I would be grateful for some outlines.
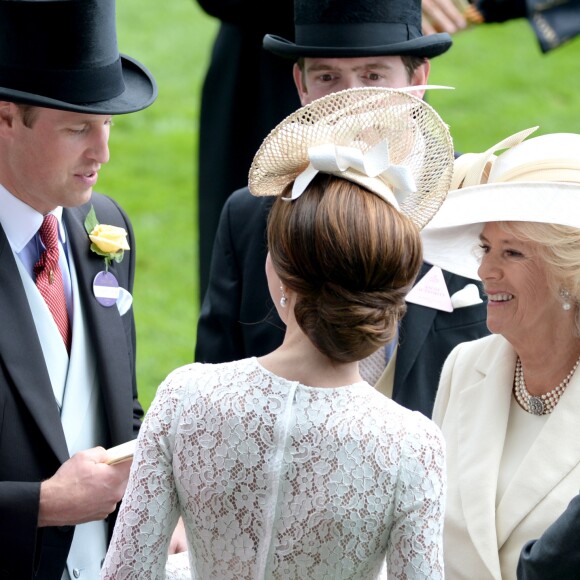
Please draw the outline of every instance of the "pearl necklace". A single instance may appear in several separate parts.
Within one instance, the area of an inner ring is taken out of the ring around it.
[[[525,382],[521,361],[518,356],[516,364],[514,386],[514,394],[517,401],[523,409],[532,414],[537,415],[542,415],[551,413],[560,399],[580,363],[580,356],[571,370],[558,386],[546,393],[539,396],[532,396],[528,391]]]

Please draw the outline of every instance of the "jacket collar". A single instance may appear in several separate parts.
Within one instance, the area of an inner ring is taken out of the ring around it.
[[[494,577],[501,577],[498,552],[514,530],[578,463],[580,455],[580,438],[571,436],[570,425],[576,424],[580,415],[580,373],[574,376],[556,408],[546,421],[514,475],[499,504],[496,509],[498,475],[507,432],[516,358],[516,352],[502,336],[489,337],[474,365],[475,381],[461,393],[459,404],[458,456],[459,489],[468,530],[476,549]]]

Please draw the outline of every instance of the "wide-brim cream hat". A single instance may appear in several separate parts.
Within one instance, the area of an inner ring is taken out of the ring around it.
[[[511,221],[548,223],[580,228],[580,134],[564,133],[547,134],[523,141],[538,128],[534,127],[510,136],[483,153],[462,155],[456,160],[452,188],[438,213],[422,232],[425,261],[457,274],[476,279],[479,262],[476,251],[484,224],[490,222]],[[507,149],[497,156],[494,152]]]
[[[449,189],[453,170],[453,145],[448,128],[436,111],[421,99],[409,93],[418,87],[404,89],[368,88],[347,89],[321,98],[303,107],[286,118],[268,135],[254,158],[249,174],[249,187],[252,194],[258,196],[279,196],[289,184],[294,183],[291,200],[299,197],[317,172],[335,175],[363,186],[399,209],[421,229],[430,220],[441,205]]]

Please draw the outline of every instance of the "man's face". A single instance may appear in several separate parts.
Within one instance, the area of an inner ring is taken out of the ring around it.
[[[0,102],[0,135],[2,151],[0,182],[14,195],[38,211],[44,214],[58,206],[73,207],[88,202],[102,164],[107,163],[109,159],[108,139],[110,134],[111,116],[69,112],[44,108],[35,108],[31,127],[24,126],[21,111],[12,103]]]
[[[305,58],[303,70],[299,68],[297,64],[294,65],[294,78],[302,105],[308,104],[316,99],[345,89],[359,87],[377,87],[400,88],[412,85],[419,85],[426,84],[429,72],[430,65],[428,60],[416,69],[411,77],[400,56],[382,56],[380,57],[341,58]],[[424,91],[416,91],[416,96],[422,97]]]

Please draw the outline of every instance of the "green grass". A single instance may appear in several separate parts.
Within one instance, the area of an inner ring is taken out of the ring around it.
[[[580,37],[544,55],[541,51],[531,28],[525,19],[496,25],[486,25],[460,33],[454,37],[454,44],[449,52],[433,61],[430,82],[455,87],[455,91],[430,91],[428,99],[449,125],[457,150],[463,152],[485,150],[505,137],[526,128],[539,125],[538,134],[557,132],[580,132],[580,103],[579,84],[576,77],[580,47]]]
[[[197,163],[197,134],[200,92],[217,26],[216,21],[203,13],[194,0],[167,0],[160,2],[137,0],[117,0],[119,49],[146,63],[159,83],[159,99],[148,110],[116,118],[110,142],[112,162],[102,172],[97,190],[117,198],[131,215],[137,238],[137,273],[134,302],[138,338],[137,369],[141,402],[147,409],[159,383],[173,368],[192,361],[198,312],[196,201]],[[580,38],[546,55],[542,55],[528,22],[519,21],[498,25],[482,27],[458,34],[450,51],[432,62],[431,83],[456,87],[454,91],[431,91],[427,98],[449,125],[458,151],[484,150],[511,133],[539,124],[541,133],[564,131],[580,132],[580,98],[577,77]]]
[[[137,329],[137,369],[140,399],[145,408],[149,406],[158,385],[172,369],[193,360],[198,303],[197,282],[196,180],[197,176],[197,123],[199,108],[199,93],[216,29],[215,22],[204,14],[194,0],[166,0],[162,2],[142,2],[135,0],[118,0],[117,7],[119,49],[144,63],[155,76],[159,87],[159,97],[153,105],[144,111],[116,118],[110,139],[111,163],[103,170],[97,190],[117,198],[131,216],[137,239],[137,265],[134,305]]]

